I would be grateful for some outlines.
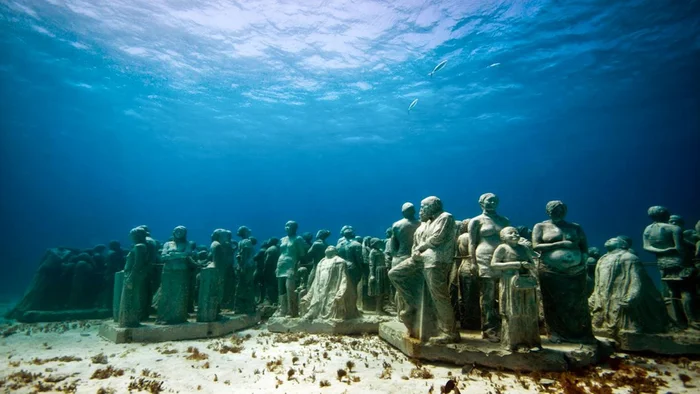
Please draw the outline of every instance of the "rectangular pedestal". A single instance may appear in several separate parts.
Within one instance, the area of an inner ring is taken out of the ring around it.
[[[308,321],[300,318],[278,317],[274,317],[268,320],[267,325],[269,331],[278,333],[301,332],[313,334],[359,335],[360,334],[374,334],[378,333],[380,323],[390,320],[390,317],[371,315],[365,315],[359,318],[341,321],[332,321],[320,320]]]
[[[260,315],[235,315],[222,317],[220,321],[202,323],[189,321],[185,323],[172,325],[158,325],[151,323],[144,323],[140,326],[135,328],[119,328],[115,322],[104,322],[100,328],[99,335],[106,339],[115,343],[129,343],[133,342],[144,343],[150,343],[208,338],[219,337],[240,330],[256,326],[260,321]]]

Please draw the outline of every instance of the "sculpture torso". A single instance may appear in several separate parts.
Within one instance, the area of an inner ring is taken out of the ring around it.
[[[404,218],[392,224],[392,236],[391,240],[393,243],[393,248],[391,248],[394,257],[406,257],[410,256],[413,244],[414,234],[420,223],[418,220],[411,220]]]
[[[298,262],[305,253],[306,242],[300,236],[285,236],[280,243],[280,256],[277,263],[277,269],[276,276],[279,278],[292,276]]]
[[[495,214],[482,214],[474,218],[470,222],[470,234],[474,231],[478,232],[472,237],[476,239],[475,252],[475,257],[479,272],[479,277],[496,277],[499,275],[492,271],[490,267],[492,257],[496,248],[501,242],[499,234],[502,229],[510,224],[509,220],[505,217],[494,213]]]
[[[556,223],[550,221],[546,221],[536,225],[541,232],[541,239],[538,244],[549,244],[567,240],[572,242],[573,246],[569,247],[561,247],[545,250],[541,252],[542,269],[554,272],[558,272],[573,275],[585,270],[585,263],[582,250],[587,248],[585,245],[581,246],[582,236],[582,231],[579,225],[563,221]]]

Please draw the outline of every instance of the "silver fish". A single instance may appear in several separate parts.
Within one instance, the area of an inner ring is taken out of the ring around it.
[[[435,66],[435,67],[428,75],[432,77],[436,72],[442,69],[446,65],[447,61],[448,60],[443,60]]]
[[[408,108],[409,113],[414,107],[415,107],[418,102],[418,99],[417,98],[413,100],[410,104]]]

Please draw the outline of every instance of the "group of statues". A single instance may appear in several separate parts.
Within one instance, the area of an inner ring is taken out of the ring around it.
[[[433,344],[460,342],[459,329],[479,329],[485,340],[498,343],[510,350],[542,348],[540,333],[546,331],[551,342],[595,343],[594,331],[615,335],[626,331],[655,334],[688,328],[700,329],[695,300],[700,276],[700,222],[692,229],[684,229],[682,219],[660,206],[651,207],[647,213],[653,222],[643,231],[643,249],[655,255],[663,287],[657,289],[633,248],[630,237],[620,236],[607,240],[602,257],[597,248],[589,248],[585,234],[580,225],[566,220],[567,206],[559,200],[546,203],[548,219],[529,228],[512,226],[508,218],[498,213],[499,197],[489,192],[479,198],[481,213],[471,219],[457,220],[444,209],[442,201],[433,195],[421,201],[417,219],[414,204],[404,203],[401,218],[388,229],[385,238],[357,236],[352,226],[343,226],[335,246],[328,243],[331,232],[322,228],[314,237],[309,233],[298,234],[299,226],[294,220],[285,223],[285,237],[267,239],[256,252],[257,241],[248,227],[240,226],[236,243],[230,230],[216,229],[207,248],[188,241],[186,227],[176,226],[171,239],[162,245],[152,238],[147,226],[139,226],[129,232],[133,245],[127,255],[116,242],[91,254],[54,251],[46,258],[25,299],[34,300],[34,308],[42,309],[36,295],[55,287],[56,272],[70,266],[72,282],[84,284],[86,275],[100,278],[97,288],[115,290],[99,292],[99,305],[113,306],[115,319],[123,327],[134,327],[154,313],[158,324],[177,324],[187,320],[189,313],[196,312],[198,321],[214,321],[224,308],[238,314],[255,314],[258,304],[277,305],[276,317],[344,321],[369,313],[383,315],[396,314],[411,337]],[[68,298],[81,298],[87,290],[77,284]],[[68,265],[62,255],[72,256]]]

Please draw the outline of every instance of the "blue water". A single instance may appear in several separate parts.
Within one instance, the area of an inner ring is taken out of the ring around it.
[[[213,229],[248,225],[259,239],[283,235],[285,221],[298,220],[301,232],[329,228],[335,239],[342,224],[352,224],[359,234],[380,235],[400,214],[400,204],[435,194],[458,219],[479,214],[478,195],[493,191],[501,197],[500,212],[517,225],[543,221],[546,201],[559,198],[569,204],[569,219],[582,224],[592,245],[600,246],[609,237],[622,233],[632,235],[639,251],[648,206],[660,204],[685,217],[691,227],[700,217],[698,189],[700,161],[700,2],[696,1],[271,1],[164,1],[4,0],[0,2],[0,135],[2,292],[23,292],[45,248],[60,245],[88,247],[117,238],[126,244],[129,229],[147,223],[156,238],[167,239],[174,225],[187,225],[190,238],[206,244]],[[431,78],[427,74],[444,58],[447,65]],[[409,114],[407,107],[415,97],[420,101]]]

